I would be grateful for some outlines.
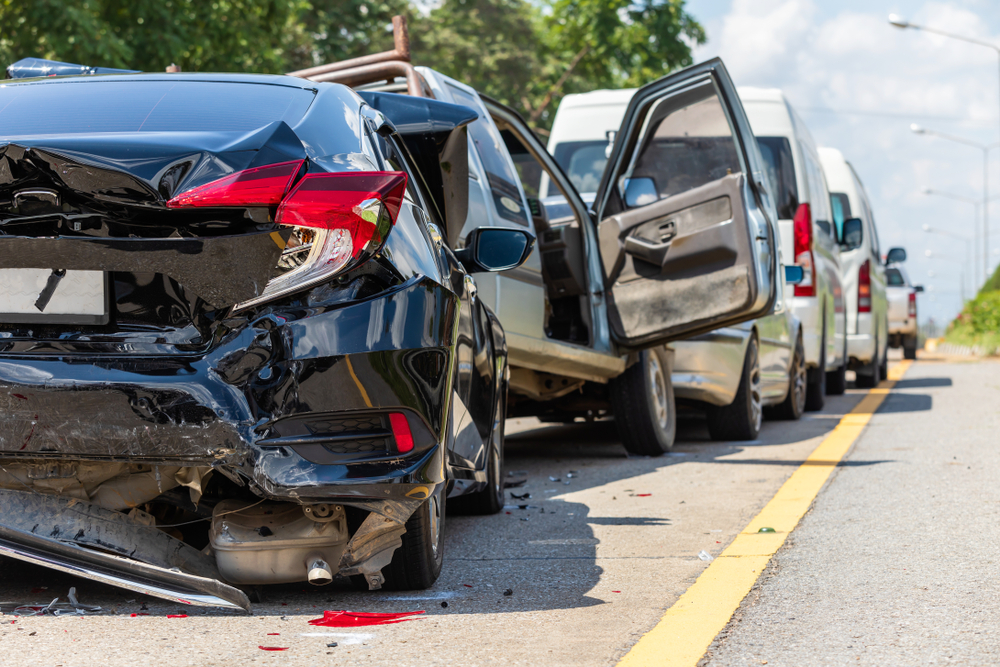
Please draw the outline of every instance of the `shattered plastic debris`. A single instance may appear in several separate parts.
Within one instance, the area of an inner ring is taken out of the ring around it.
[[[393,624],[410,620],[414,617],[425,613],[423,610],[397,613],[367,613],[342,610],[332,611],[328,610],[324,612],[323,618],[310,620],[309,624],[314,626],[335,627],[356,627]]]
[[[513,595],[513,590],[509,588],[504,590],[503,595],[508,597]]]
[[[168,614],[167,618],[173,619],[171,618],[188,618],[188,615],[184,614]]]
[[[71,587],[68,594],[68,603],[59,603],[59,597],[54,598],[48,605],[25,605],[14,608],[13,613],[20,616],[39,616],[49,614],[56,616],[73,615],[84,615],[88,613],[95,613],[103,611],[100,606],[86,605],[80,604],[76,596],[76,587]],[[43,586],[42,590],[46,590]]]
[[[446,608],[449,606],[447,601],[443,601],[441,602],[441,606],[442,608]]]
[[[653,494],[649,493],[641,493],[639,494],[634,494],[636,498],[637,497],[649,497]]]
[[[531,493],[526,493],[518,495],[518,494],[511,493],[510,495],[512,499],[517,500],[527,500],[531,498]]]
[[[558,478],[553,476],[549,476],[548,479],[552,482],[557,482],[561,481],[561,478]]]
[[[331,642],[326,645],[329,648],[333,648],[338,646],[338,643],[336,642]]]
[[[699,559],[709,562],[713,561],[714,557],[705,550],[701,550],[698,554]]]
[[[259,644],[258,649],[266,651],[283,651],[288,650],[289,647],[271,647],[260,645]]]

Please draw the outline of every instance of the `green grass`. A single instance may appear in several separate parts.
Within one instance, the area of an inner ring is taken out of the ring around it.
[[[997,272],[987,283],[974,300],[968,302],[962,312],[949,326],[944,337],[946,342],[967,346],[977,346],[985,349],[994,354],[1000,349],[1000,289],[988,289],[994,281],[1000,284],[1000,267]]]

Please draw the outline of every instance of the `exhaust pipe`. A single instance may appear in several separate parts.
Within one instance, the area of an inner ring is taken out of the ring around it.
[[[330,566],[321,558],[315,558],[307,559],[307,568],[308,572],[307,577],[308,582],[314,585],[319,586],[330,584],[333,580],[333,572]]]

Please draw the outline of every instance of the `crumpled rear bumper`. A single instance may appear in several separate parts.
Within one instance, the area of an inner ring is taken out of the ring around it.
[[[444,482],[445,415],[453,390],[450,377],[455,301],[453,295],[434,283],[414,281],[370,300],[288,316],[272,313],[235,327],[202,353],[147,356],[125,350],[117,354],[73,353],[21,355],[0,354],[0,458],[61,461],[95,460],[209,466],[245,481],[260,495],[306,503],[333,500],[377,510],[370,501],[394,500],[413,507]],[[306,421],[316,443],[323,444],[323,425],[353,414],[404,412],[413,428],[416,445],[411,453],[393,456],[333,455],[317,464],[280,440],[288,424]]]

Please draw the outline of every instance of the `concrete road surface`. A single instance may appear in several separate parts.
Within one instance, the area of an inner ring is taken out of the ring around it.
[[[431,591],[359,594],[338,583],[322,589],[293,586],[271,588],[251,616],[189,609],[9,560],[0,562],[0,609],[9,610],[12,603],[47,602],[75,585],[81,602],[101,605],[107,613],[79,618],[0,617],[0,655],[4,665],[275,665],[614,665],[709,565],[697,553],[719,554],[865,393],[851,389],[845,396],[828,398],[826,411],[808,414],[801,422],[767,422],[758,442],[712,444],[701,421],[684,422],[673,454],[658,458],[629,458],[618,443],[613,423],[543,425],[527,420],[508,423],[507,469],[528,481],[507,493],[531,494],[493,517],[448,517],[445,572]],[[1000,366],[994,363],[950,364],[916,363],[876,415],[850,455],[707,656],[711,664],[929,664],[947,662],[982,664],[999,661],[996,556],[1000,470],[996,445],[1000,407]],[[394,625],[345,630],[311,627],[307,620],[341,609],[382,612],[426,611],[422,618]],[[289,649],[278,652],[262,651],[259,645]]]

